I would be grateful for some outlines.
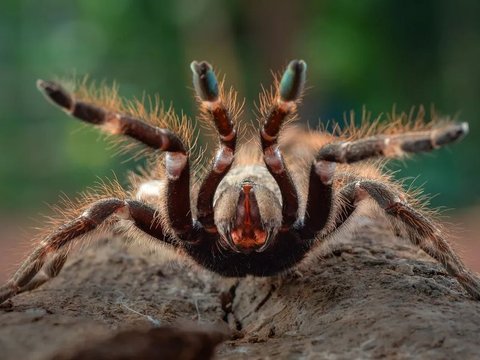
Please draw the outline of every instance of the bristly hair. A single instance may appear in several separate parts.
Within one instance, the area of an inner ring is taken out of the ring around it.
[[[380,114],[372,120],[372,114],[363,107],[360,119],[358,122],[356,114],[353,110],[344,114],[343,121],[329,121],[325,124],[321,124],[317,130],[324,132],[330,131],[330,133],[336,136],[335,140],[342,139],[346,141],[350,141],[374,135],[390,135],[403,132],[412,131],[420,132],[429,130],[440,127],[452,122],[451,118],[439,115],[432,105],[429,118],[424,106],[419,106],[418,110],[413,106],[409,112],[402,112],[398,113],[394,105],[392,111],[386,114]]]
[[[219,99],[224,105],[238,133],[242,131],[237,128],[239,127],[238,118],[242,115],[245,103],[245,99],[238,101],[238,92],[232,87],[225,91],[225,76],[222,77],[218,84],[219,90]],[[206,130],[206,134],[215,138],[217,138],[217,131],[207,107],[204,102],[199,96],[198,94],[194,94],[196,100],[199,105],[200,114],[196,117],[199,121],[201,127]]]
[[[127,100],[121,97],[119,93],[119,87],[114,83],[109,86],[103,81],[98,86],[93,82],[89,81],[88,76],[79,80],[75,79],[69,80],[59,80],[63,85],[74,94],[75,98],[84,101],[89,102],[102,108],[108,111],[116,112],[134,117],[156,127],[169,129],[179,136],[182,141],[189,151],[194,151],[197,139],[195,128],[195,124],[184,114],[177,115],[171,105],[167,107],[161,102],[158,94],[152,97],[143,95],[141,99]],[[117,136],[112,136],[106,131],[104,132],[112,143],[111,147],[119,154],[131,153],[134,160],[144,156],[148,156],[155,153],[155,151],[125,137]]]
[[[92,205],[95,201],[107,198],[116,198],[124,200],[128,198],[128,193],[121,185],[115,175],[113,179],[103,179],[99,178],[95,185],[80,193],[74,198],[69,197],[62,192],[57,203],[53,205],[48,205],[52,211],[52,214],[43,216],[42,226],[34,228],[35,234],[33,240],[36,244],[43,239],[47,238],[53,228],[58,228],[70,221],[78,217]],[[108,227],[108,220],[93,232],[82,237],[81,247],[87,246],[92,240],[98,238],[99,235],[104,235]],[[67,248],[66,251],[69,252],[71,248]]]
[[[259,97],[258,104],[255,104],[255,116],[258,122],[257,126],[262,126],[264,119],[266,119],[270,112],[273,105],[277,100],[279,91],[280,81],[282,74],[278,73],[272,71],[273,80],[273,84],[266,88],[262,84],[261,91]],[[297,112],[297,106],[295,106],[293,111],[283,124],[281,129],[287,129],[289,124],[299,119]],[[303,98],[303,91],[295,102],[298,106],[300,104]]]
[[[426,131],[440,127],[452,121],[449,117],[440,117],[433,107],[428,118],[424,107],[420,106],[417,111],[414,107],[408,113],[404,112],[398,113],[394,107],[391,112],[385,116],[381,114],[372,120],[372,115],[364,107],[358,122],[354,110],[344,117],[343,122],[330,122],[326,124],[320,124],[317,129],[313,130],[295,126],[291,126],[289,130],[283,132],[280,138],[280,145],[284,152],[287,164],[296,180],[297,187],[303,188],[300,193],[306,192],[307,184],[299,181],[307,177],[308,166],[319,149],[329,143],[341,141],[351,141],[375,135],[390,134],[400,134],[407,131]],[[387,166],[391,161],[396,161],[400,159],[386,158],[369,160],[347,165],[337,163],[337,172],[334,185],[338,190],[354,179],[374,179],[383,183],[387,183],[400,193],[404,193],[408,202],[420,212],[433,220],[439,220],[442,209],[433,209],[428,206],[432,196],[423,194],[421,186],[413,185],[415,179],[408,179],[396,180],[394,175],[395,171],[390,170]],[[302,208],[305,201],[300,201]],[[405,187],[406,181],[411,184]],[[297,142],[301,136],[302,142]],[[301,158],[305,161],[297,161]],[[408,157],[408,153],[403,155]]]
[[[232,122],[237,133],[237,139],[242,138],[245,132],[245,126],[238,121],[243,112],[245,100],[239,101],[237,93],[232,86],[227,90],[225,90],[225,76],[222,76],[218,84],[219,90],[219,100],[224,106],[229,115]],[[205,158],[207,157],[211,158],[213,156],[205,156],[206,153],[212,154],[218,147],[218,143],[214,149],[208,147],[208,143],[196,154],[195,168],[192,186],[194,190],[192,193],[196,194],[196,190],[199,186],[199,181],[203,179],[206,174],[211,170],[209,162],[205,162]],[[203,100],[195,93],[195,98],[199,106],[199,113],[196,118],[201,127],[204,131],[205,136],[216,139],[218,139],[217,130],[207,107]]]

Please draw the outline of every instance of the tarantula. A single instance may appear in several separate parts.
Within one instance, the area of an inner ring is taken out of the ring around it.
[[[7,284],[0,288],[0,303],[22,292],[36,288],[59,273],[72,246],[96,230],[108,228],[136,234],[173,247],[207,269],[227,277],[269,276],[292,269],[317,245],[330,237],[354,216],[359,205],[365,203],[377,204],[371,209],[379,209],[399,228],[406,232],[412,243],[443,264],[448,273],[454,276],[473,298],[480,300],[480,282],[465,266],[449,245],[442,229],[419,205],[417,194],[409,194],[381,170],[382,159],[400,157],[407,154],[431,151],[460,139],[468,133],[468,123],[423,123],[423,114],[412,126],[400,121],[393,124],[365,126],[356,132],[353,128],[340,132],[290,130],[278,137],[287,120],[295,116],[297,106],[302,96],[306,78],[306,62],[294,59],[270,91],[265,91],[260,100],[259,146],[250,143],[242,147],[237,146],[238,128],[235,121],[239,111],[234,91],[225,92],[208,62],[195,62],[191,64],[194,88],[203,116],[215,129],[219,142],[219,148],[207,173],[197,186],[192,186],[189,152],[180,130],[167,129],[172,113],[157,111],[153,116],[133,106],[121,106],[107,97],[102,100],[71,93],[55,82],[38,80],[38,87],[49,100],[75,118],[97,126],[111,134],[121,134],[134,139],[153,149],[165,153],[163,162],[156,162],[149,178],[145,179],[128,195],[94,199],[88,204],[83,204],[44,238]],[[163,169],[163,175],[157,179],[159,166]]]

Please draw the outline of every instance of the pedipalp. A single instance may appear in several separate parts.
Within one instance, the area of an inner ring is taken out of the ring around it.
[[[208,232],[217,232],[216,226],[214,222],[214,213],[213,202],[215,193],[219,184],[231,168],[234,158],[237,139],[237,132],[234,122],[234,112],[232,108],[234,105],[225,100],[223,93],[223,89],[219,89],[219,85],[216,77],[210,64],[203,62],[199,63],[195,61],[191,63],[191,69],[193,73],[193,82],[200,105],[201,110],[212,120],[217,131],[220,143],[220,147],[215,156],[209,172],[203,180],[199,190],[197,202],[197,214],[198,220]]]
[[[306,63],[302,60],[293,60],[288,65],[281,79],[270,107],[268,114],[264,120],[262,127],[260,131],[262,148],[264,156],[264,161],[270,173],[278,184],[281,192],[283,204],[282,215],[283,221],[282,226],[283,230],[288,230],[298,218],[298,213],[299,201],[296,187],[290,174],[287,168],[280,149],[278,145],[278,136],[283,125],[289,116],[293,115],[296,109],[297,104],[301,97],[304,88],[306,75]]]

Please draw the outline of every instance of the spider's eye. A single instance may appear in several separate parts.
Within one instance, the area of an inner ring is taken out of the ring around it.
[[[190,66],[193,73],[193,84],[196,92],[200,99],[204,101],[216,101],[219,95],[219,91],[218,82],[211,65],[204,61],[199,63],[200,62],[193,61]]]
[[[285,101],[293,101],[299,98],[303,90],[305,84],[306,78],[306,71],[307,67],[306,63],[302,60],[292,60],[288,65],[281,79],[279,87],[281,99]]]

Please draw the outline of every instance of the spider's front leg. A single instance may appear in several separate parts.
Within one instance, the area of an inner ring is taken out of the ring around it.
[[[237,134],[234,123],[234,115],[239,111],[234,111],[235,105],[234,97],[228,101],[225,97],[223,89],[219,89],[219,85],[211,65],[206,62],[197,62],[195,61],[191,63],[191,69],[193,73],[193,82],[202,113],[210,120],[212,120],[218,133],[220,145],[212,164],[211,169],[202,182],[199,191],[197,203],[197,214],[198,220],[202,225],[205,230],[211,233],[216,233],[217,229],[214,220],[214,214],[213,201],[216,190],[219,184],[231,168],[233,162],[237,138]]]
[[[170,238],[166,236],[164,230],[155,215],[156,210],[138,201],[130,200],[122,200],[114,198],[95,201],[81,215],[58,228],[45,238],[21,266],[13,276],[4,286],[0,287],[0,303],[22,292],[35,289],[58,274],[65,263],[69,249],[84,236],[95,230],[104,223],[106,219],[114,215],[133,221],[135,226],[151,236],[168,243],[172,243]]]
[[[279,186],[283,200],[282,215],[283,220],[282,227],[284,231],[289,229],[298,218],[298,193],[284,160],[278,145],[278,137],[281,127],[287,118],[295,112],[297,104],[300,99],[304,88],[306,76],[306,64],[301,60],[295,60],[290,62],[278,86],[277,93],[260,133],[265,164]],[[301,233],[301,237],[306,240],[312,240],[325,225],[331,212],[332,194],[332,181],[336,163],[320,160],[313,163],[310,170],[307,205],[304,223],[296,226]]]
[[[285,231],[289,229],[298,218],[298,209],[299,205],[297,189],[286,166],[280,149],[278,143],[278,136],[282,126],[288,117],[295,113],[298,102],[299,102],[304,88],[306,76],[306,63],[302,60],[293,60],[288,65],[278,86],[277,91],[264,122],[260,132],[262,149],[264,154],[264,161],[268,170],[279,186],[282,198],[282,230]]]
[[[282,125],[288,117],[295,113],[297,105],[301,97],[305,85],[306,75],[306,63],[301,60],[293,60],[289,64],[278,85],[277,91],[260,132],[262,148],[264,153],[264,160],[268,170],[279,186],[283,200],[282,213],[283,222],[282,227],[283,231],[289,230],[298,219],[298,209],[299,205],[297,189],[287,168],[278,145],[278,138]],[[298,223],[293,227],[298,230],[302,239],[311,241],[325,225],[330,215],[332,200],[332,183],[335,167],[335,163],[327,161],[319,160],[313,162],[310,170],[308,194],[306,212],[303,224]]]

